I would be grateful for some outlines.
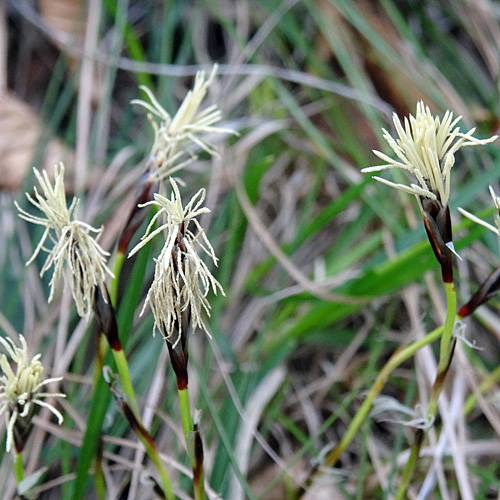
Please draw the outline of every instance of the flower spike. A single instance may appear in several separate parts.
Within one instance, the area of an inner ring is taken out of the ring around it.
[[[43,367],[39,359],[41,355],[37,354],[29,361],[26,341],[23,336],[19,335],[21,347],[17,347],[15,343],[9,338],[5,339],[0,336],[0,344],[17,368],[12,368],[5,354],[0,354],[0,415],[6,412],[7,432],[6,448],[7,452],[14,451],[12,447],[13,443],[16,453],[22,452],[26,440],[29,434],[31,420],[34,414],[34,405],[48,408],[58,419],[59,426],[63,420],[63,415],[54,407],[42,399],[50,397],[66,397],[60,393],[52,393],[40,392],[41,388],[50,383],[62,380],[62,377],[52,378],[42,381]]]
[[[202,251],[210,257],[216,266],[217,260],[214,251],[196,217],[201,214],[209,212],[208,208],[202,206],[206,190],[200,189],[184,208],[176,181],[171,178],[172,192],[170,199],[155,193],[154,200],[145,204],[158,206],[159,210],[153,218],[139,244],[130,252],[129,257],[134,254],[157,234],[166,231],[166,241],[156,263],[154,280],[148,293],[142,312],[149,302],[155,321],[154,330],[159,329],[167,340],[177,337],[171,342],[175,345],[184,333],[186,326],[185,314],[189,314],[193,328],[199,327],[209,333],[201,316],[203,309],[210,316],[210,305],[206,297],[211,288],[215,294],[219,291],[224,294],[222,287],[199,256],[196,247],[200,247]],[[155,230],[151,231],[154,222],[163,214],[167,221]],[[196,227],[196,234],[188,228],[191,223]]]
[[[137,104],[143,107],[149,112],[148,117],[156,134],[151,153],[156,160],[158,166],[154,174],[156,180],[160,181],[164,180],[196,159],[188,143],[193,143],[210,155],[218,155],[216,149],[203,135],[208,134],[236,134],[232,130],[213,126],[221,120],[221,113],[216,105],[210,106],[200,112],[199,108],[213,81],[217,70],[216,64],[207,79],[204,71],[197,72],[193,88],[187,94],[177,112],[173,117],[162,107],[150,89],[144,86],[139,87],[145,92],[151,103],[138,99],[132,100],[132,104]]]
[[[64,184],[64,166],[61,162],[60,167],[54,166],[54,187],[51,183],[45,170],[41,174],[34,168],[34,172],[43,192],[43,196],[35,189],[35,199],[26,194],[29,201],[44,214],[45,218],[33,215],[23,209],[16,203],[20,217],[32,223],[46,227],[43,235],[32,256],[25,265],[32,263],[41,250],[49,253],[39,275],[43,276],[52,267],[53,273],[50,283],[50,293],[48,301],[52,301],[55,291],[63,273],[69,282],[79,315],[88,320],[91,313],[95,287],[103,285],[106,274],[114,276],[106,265],[106,258],[110,254],[103,250],[98,243],[98,238],[103,228],[96,229],[86,223],[73,219],[73,213],[77,206],[79,200],[75,198],[69,208],[67,208]],[[47,239],[53,243],[52,248],[44,247]]]
[[[472,136],[476,128],[473,128],[466,133],[461,133],[456,125],[460,121],[461,117],[454,119],[451,111],[447,110],[442,120],[438,117],[433,117],[428,106],[421,101],[417,105],[416,117],[410,116],[404,119],[404,128],[398,116],[394,112],[393,121],[399,139],[394,139],[387,130],[383,129],[384,137],[400,161],[395,160],[381,152],[374,150],[374,154],[387,163],[362,169],[363,173],[377,172],[392,168],[400,168],[413,174],[417,180],[419,184],[412,183],[408,186],[395,183],[379,177],[373,178],[388,185],[415,195],[420,202],[422,198],[438,201],[442,207],[448,204],[450,192],[450,173],[455,161],[455,154],[461,147],[487,144],[495,140],[497,136],[482,140]]]
[[[387,163],[362,169],[363,173],[377,172],[392,168],[400,168],[409,172],[415,177],[417,183],[411,181],[409,185],[396,183],[374,175],[375,180],[416,196],[421,210],[427,234],[436,257],[441,266],[443,282],[448,283],[453,282],[452,254],[456,254],[453,244],[450,213],[448,204],[450,193],[450,173],[455,161],[455,154],[461,147],[486,144],[495,140],[497,136],[482,140],[473,137],[474,128],[462,134],[456,126],[461,117],[453,119],[453,115],[448,109],[442,119],[431,114],[429,107],[421,101],[417,104],[416,115],[404,119],[404,126],[394,112],[393,119],[398,138],[394,138],[383,128],[384,137],[399,160],[394,160],[382,152],[374,150],[374,154]]]

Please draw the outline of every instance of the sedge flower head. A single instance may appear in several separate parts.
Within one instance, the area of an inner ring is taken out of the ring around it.
[[[196,217],[209,212],[208,208],[202,206],[205,196],[205,190],[201,189],[193,196],[187,205],[183,206],[179,190],[175,181],[171,177],[172,193],[170,199],[158,194],[154,194],[154,200],[143,205],[156,205],[159,209],[151,221],[140,243],[130,252],[129,257],[133,255],[156,235],[165,231],[166,241],[156,262],[154,279],[149,291],[141,315],[149,303],[155,320],[154,330],[159,329],[163,336],[175,346],[183,333],[183,316],[189,313],[192,327],[208,331],[202,317],[203,311],[210,316],[210,305],[206,297],[211,288],[215,294],[219,291],[224,295],[223,289],[198,254],[198,249],[210,257],[216,266],[217,260],[213,249]],[[151,230],[154,224],[159,217],[166,217],[166,222],[152,232]],[[195,231],[190,230],[190,225],[194,225]]]
[[[46,379],[42,382],[43,367],[40,361],[41,354],[35,355],[30,361],[28,356],[26,340],[19,334],[20,348],[10,339],[0,338],[0,344],[12,361],[12,366],[5,354],[0,354],[0,415],[6,413],[7,429],[7,435],[6,446],[7,452],[11,451],[13,442],[15,443],[16,449],[21,448],[24,444],[20,435],[30,422],[35,405],[48,408],[58,419],[60,425],[64,419],[59,411],[43,399],[51,397],[65,397],[65,394],[44,392],[40,390],[46,385],[53,382],[60,381],[62,377]]]
[[[398,137],[394,139],[387,130],[383,129],[383,136],[396,155],[398,161],[379,151],[373,152],[387,164],[364,168],[363,173],[377,172],[392,168],[400,168],[409,172],[415,177],[418,183],[411,183],[407,185],[395,183],[379,177],[373,176],[376,180],[401,190],[415,195],[421,204],[422,197],[438,201],[442,208],[448,204],[450,192],[450,173],[455,161],[455,153],[461,148],[467,146],[483,145],[495,140],[497,136],[482,140],[472,137],[475,127],[465,133],[461,133],[457,124],[460,120],[460,116],[454,119],[451,111],[447,111],[442,119],[433,116],[429,108],[421,100],[417,105],[416,115],[404,119],[404,127],[396,114],[393,115],[393,121]]]
[[[26,193],[28,200],[43,213],[45,217],[35,216],[24,210],[16,203],[20,217],[32,223],[45,227],[45,231],[32,256],[26,264],[30,264],[42,250],[48,254],[40,273],[42,277],[49,269],[53,268],[53,274],[50,283],[50,293],[48,301],[52,300],[60,279],[64,274],[68,281],[80,316],[88,320],[91,313],[95,290],[96,286],[103,286],[106,274],[114,276],[106,265],[106,257],[110,254],[103,250],[97,242],[102,229],[96,229],[86,223],[76,220],[72,220],[74,212],[78,204],[77,198],[67,207],[64,183],[64,164],[54,166],[54,185],[52,185],[45,170],[41,174],[34,168],[34,172],[44,194],[39,193],[35,187],[35,198]],[[51,249],[44,246],[48,239],[52,244]]]
[[[500,197],[496,196],[495,192],[491,186],[489,186],[489,191],[496,209],[494,217],[495,226],[488,223],[477,217],[471,213],[461,208],[458,208],[461,214],[473,221],[485,227],[499,236],[500,236]]]
[[[132,103],[140,105],[146,109],[149,113],[148,117],[156,134],[152,150],[152,154],[158,166],[154,175],[156,180],[163,180],[193,161],[194,157],[191,151],[193,144],[211,155],[217,155],[215,148],[206,138],[206,134],[235,134],[232,130],[213,126],[221,120],[221,112],[216,105],[212,105],[199,112],[200,106],[205,97],[217,71],[217,64],[207,79],[204,71],[197,72],[193,88],[187,94],[177,112],[173,117],[162,107],[150,89],[144,86],[139,87],[147,94],[151,104],[139,99],[133,100]]]

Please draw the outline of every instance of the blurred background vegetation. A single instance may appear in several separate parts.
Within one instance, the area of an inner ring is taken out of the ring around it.
[[[69,196],[81,196],[79,216],[95,226],[105,225],[101,243],[110,251],[133,203],[133,193],[152,145],[153,133],[143,110],[129,103],[140,95],[138,84],[148,85],[166,109],[173,113],[191,85],[196,70],[219,63],[218,76],[206,101],[222,108],[224,126],[238,131],[241,137],[217,138],[221,158],[209,162],[203,152],[184,174],[185,196],[207,186],[207,206],[213,211],[201,220],[220,260],[214,272],[227,294],[212,298],[211,341],[201,332],[191,337],[191,390],[202,413],[206,474],[212,498],[265,500],[287,499],[325,452],[338,442],[381,366],[398,347],[422,336],[443,322],[445,306],[438,268],[426,239],[417,204],[413,197],[376,183],[360,169],[378,163],[372,148],[391,154],[382,140],[381,127],[392,130],[392,111],[402,116],[413,113],[420,98],[438,115],[449,109],[462,117],[463,131],[477,125],[476,137],[488,137],[497,132],[499,111],[500,5],[497,1],[333,0],[215,0],[183,1],[19,0],[0,3],[0,327],[3,335],[25,334],[32,354],[40,351],[49,375],[63,375],[65,425],[58,429],[48,412],[41,411],[25,453],[28,472],[48,467],[37,493],[44,499],[71,498],[89,411],[95,328],[80,320],[66,290],[47,306],[47,276],[40,280],[36,266],[24,267],[37,241],[37,230],[18,218],[13,202],[33,189],[32,166],[47,168],[62,160],[66,163]],[[436,447],[438,436],[433,432],[419,465],[409,498],[500,498],[499,386],[493,385],[467,417],[462,410],[463,401],[498,364],[500,331],[497,301],[480,309],[467,324],[467,334],[482,350],[459,345],[440,413],[449,434],[445,447]],[[124,341],[143,415],[172,474],[176,491],[190,491],[175,394],[175,381],[161,337],[152,338],[152,316],[136,317]],[[461,152],[453,171],[451,202],[456,247],[463,260],[457,262],[456,282],[460,304],[465,302],[475,287],[498,263],[498,238],[460,218],[456,206],[491,216],[488,184],[498,192],[499,155],[497,145]],[[391,499],[413,431],[390,422],[370,419],[337,465],[320,477],[305,496],[311,499]],[[154,498],[150,488],[140,484],[139,473],[152,467],[120,412],[110,404],[104,426],[104,462],[109,498]],[[382,392],[410,406],[425,405],[435,372],[436,345],[423,350],[395,372]],[[13,497],[12,457],[5,453],[5,422],[0,423],[0,498]],[[152,278],[153,260],[146,268],[146,282]],[[91,483],[84,498],[96,498]],[[392,179],[403,181],[404,174],[394,171]]]

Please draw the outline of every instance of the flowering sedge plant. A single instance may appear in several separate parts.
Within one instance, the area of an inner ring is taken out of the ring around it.
[[[210,315],[210,305],[206,297],[210,290],[224,294],[222,288],[198,254],[199,250],[208,255],[216,266],[217,262],[214,251],[196,217],[210,210],[202,206],[206,190],[200,189],[184,208],[177,183],[170,177],[172,190],[170,198],[156,192],[153,201],[149,198],[156,182],[163,189],[163,181],[195,160],[192,147],[199,147],[210,155],[217,155],[215,148],[206,138],[207,134],[235,133],[231,130],[213,126],[221,119],[221,111],[214,104],[199,112],[200,106],[215,76],[217,66],[215,66],[207,79],[203,70],[196,74],[193,89],[189,91],[177,112],[173,117],[162,107],[149,89],[142,87],[152,104],[139,100],[131,101],[146,108],[156,136],[148,161],[145,186],[136,196],[137,201],[127,224],[118,249],[123,252],[130,240],[128,235],[138,227],[134,222],[138,208],[152,205],[158,210],[152,219],[140,243],[129,253],[130,258],[157,234],[165,232],[165,242],[159,256],[155,260],[155,273],[141,315],[149,304],[155,320],[153,334],[158,328],[165,339],[177,381],[180,413],[185,438],[192,464],[194,496],[198,500],[204,499],[203,474],[203,446],[198,432],[197,444],[193,448],[191,436],[196,430],[191,414],[188,387],[188,330],[198,328],[208,331],[201,314]],[[156,230],[152,229],[158,220],[161,224]],[[143,200],[147,196],[150,201]]]
[[[192,327],[208,331],[202,317],[202,310],[210,315],[210,306],[206,296],[211,288],[215,294],[218,290],[224,295],[223,289],[198,254],[197,247],[210,257],[216,266],[217,260],[214,251],[196,217],[210,210],[201,206],[205,197],[205,189],[200,189],[183,208],[180,192],[176,183],[171,177],[172,194],[170,199],[158,194],[154,194],[154,200],[143,205],[156,205],[159,209],[152,219],[140,243],[130,252],[129,257],[133,255],[156,235],[165,231],[165,243],[157,259],[154,278],[141,314],[149,303],[155,320],[154,330],[159,329],[163,336],[175,346],[185,329],[183,316],[189,312]],[[165,217],[166,221],[154,231],[150,231],[159,217]],[[194,225],[195,233],[190,228],[190,224]]]
[[[63,422],[63,416],[55,407],[43,400],[52,397],[65,397],[65,394],[43,392],[42,388],[48,384],[62,380],[62,377],[50,378],[42,381],[43,367],[40,361],[41,354],[35,355],[30,361],[28,356],[26,340],[19,334],[20,348],[9,338],[0,338],[0,345],[10,358],[15,367],[11,365],[5,353],[0,355],[0,415],[5,413],[7,434],[6,447],[7,452],[12,451],[21,453],[29,433],[30,426],[36,405],[47,408],[57,417],[59,424]]]
[[[139,99],[133,100],[132,103],[142,106],[149,112],[148,116],[155,133],[155,137],[151,153],[157,165],[157,170],[153,173],[155,179],[161,181],[184,167],[195,159],[191,153],[192,143],[211,155],[217,155],[215,148],[203,135],[210,134],[235,134],[232,130],[213,126],[221,119],[221,112],[216,105],[212,105],[199,112],[200,106],[207,93],[209,88],[213,81],[217,70],[216,64],[207,79],[204,71],[197,72],[193,88],[187,94],[177,112],[173,117],[162,107],[150,89],[144,86],[139,87],[147,94],[151,104]]]
[[[397,135],[395,139],[387,130],[383,129],[383,135],[398,159],[394,159],[379,151],[373,153],[387,163],[362,169],[364,173],[376,172],[394,168],[400,168],[410,173],[414,178],[408,185],[396,183],[377,176],[373,177],[378,181],[405,192],[415,195],[419,204],[427,234],[432,248],[441,267],[442,279],[445,286],[447,301],[445,324],[440,329],[440,350],[438,366],[423,427],[415,434],[410,456],[402,476],[402,480],[396,496],[397,500],[405,497],[407,487],[413,475],[424,438],[424,430],[434,421],[439,398],[452,360],[457,337],[454,333],[460,329],[455,327],[457,314],[457,302],[453,276],[452,255],[454,251],[449,203],[451,170],[455,163],[455,154],[461,147],[486,144],[495,140],[496,136],[483,140],[473,137],[474,128],[463,134],[457,125],[461,117],[454,119],[451,112],[447,110],[442,119],[432,115],[429,108],[422,101],[417,104],[416,115],[404,119],[403,124],[395,113],[393,119]],[[371,397],[376,392],[372,386]]]
[[[237,134],[232,130],[213,126],[221,120],[221,112],[216,105],[212,105],[201,111],[199,109],[215,77],[218,65],[214,65],[208,79],[204,71],[197,71],[193,87],[186,95],[178,110],[173,117],[168,113],[158,101],[151,90],[144,86],[140,87],[146,94],[150,102],[139,99],[131,100],[132,104],[137,104],[148,110],[148,118],[153,128],[155,136],[151,152],[147,161],[145,171],[138,185],[136,196],[136,201],[123,231],[118,248],[119,252],[123,257],[131,239],[145,217],[145,212],[139,208],[152,199],[153,193],[158,191],[163,182],[171,175],[181,170],[197,158],[193,153],[193,146],[197,146],[211,155],[218,155],[215,148],[205,136],[212,134]],[[115,267],[115,271],[120,270]]]
[[[28,201],[42,212],[45,217],[34,215],[24,210],[16,203],[20,217],[32,223],[43,226],[45,230],[32,256],[25,265],[32,263],[41,250],[48,254],[40,273],[42,277],[49,269],[53,268],[53,274],[50,283],[50,293],[48,301],[51,302],[60,279],[64,275],[68,281],[80,316],[88,320],[92,310],[92,306],[96,287],[102,287],[105,279],[106,274],[114,276],[106,265],[106,257],[110,254],[102,249],[98,243],[98,238],[103,228],[96,229],[86,223],[72,219],[79,201],[76,197],[68,208],[67,206],[64,183],[64,164],[54,166],[54,185],[52,185],[45,169],[41,174],[34,168],[34,173],[42,189],[43,194],[34,189],[34,199],[30,194],[26,193]],[[45,246],[48,240],[53,243],[51,248]]]
[[[452,239],[451,221],[448,204],[450,192],[450,173],[455,161],[455,153],[461,148],[467,146],[483,145],[495,140],[497,136],[482,140],[472,137],[475,127],[463,134],[456,125],[462,117],[453,118],[453,114],[448,109],[442,119],[431,114],[429,107],[421,101],[417,104],[416,115],[404,119],[404,126],[394,112],[393,121],[398,136],[396,140],[387,130],[383,129],[384,138],[397,156],[398,161],[379,151],[374,151],[375,155],[387,163],[362,169],[362,173],[376,172],[394,168],[400,168],[412,174],[417,182],[412,182],[408,185],[396,183],[377,176],[373,179],[416,196],[422,213],[426,230],[433,250],[442,267],[443,281],[452,282],[451,254],[454,250]]]

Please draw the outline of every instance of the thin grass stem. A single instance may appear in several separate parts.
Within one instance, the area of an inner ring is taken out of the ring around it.
[[[119,376],[124,393],[126,394],[134,412],[138,415],[138,407],[133,388],[131,380],[130,373],[125,355],[123,349],[119,350],[112,350],[113,355],[117,366]]]
[[[479,386],[480,393],[484,393],[500,380],[500,364],[483,380]],[[471,413],[477,403],[478,397],[476,394],[471,394],[467,399],[464,405],[464,415],[467,416]]]
[[[322,465],[326,467],[332,467],[338,460],[358,433],[361,426],[368,416],[373,404],[374,399],[379,395],[391,373],[402,363],[412,356],[423,347],[430,344],[440,338],[443,332],[444,326],[440,326],[421,339],[396,352],[383,367],[369,391],[360,408],[352,420],[350,425],[339,443],[326,457]],[[295,500],[299,500],[304,494],[309,486],[311,485],[314,478],[319,472],[319,467],[315,467],[302,486],[296,493]]]
[[[157,449],[151,437],[144,427],[141,421],[136,416],[138,427],[133,426],[134,430],[145,448],[147,454],[153,463],[160,477],[163,491],[167,500],[175,500],[175,495],[172,488],[169,476],[160,457]]]
[[[422,429],[418,429],[415,435],[414,441],[408,461],[403,472],[400,484],[394,500],[403,500],[406,496],[406,492],[409,485],[412,479],[416,465],[418,461],[419,455],[422,445],[424,438],[424,432]]]
[[[374,400],[380,393],[386,383],[389,376],[395,368],[415,354],[420,349],[438,339],[441,335],[444,327],[440,326],[434,330],[425,337],[409,345],[393,355],[382,369],[371,387],[367,396],[352,421],[348,429],[339,443],[327,456],[324,463],[325,466],[330,467],[334,465],[340,456],[358,433],[360,427],[367,417],[371,409]]]
[[[453,281],[449,282],[445,282],[445,286],[447,299],[447,312],[444,326],[443,327],[440,345],[440,357],[435,381],[432,388],[431,398],[429,404],[428,415],[435,417],[439,398],[452,360],[456,341],[453,337],[453,329],[457,315],[457,301],[455,287]],[[395,498],[398,500],[405,498],[407,489],[412,479],[417,464],[420,451],[425,437],[425,433],[422,429],[418,429],[415,435],[414,442],[411,449],[411,454],[403,472],[402,479]]]
[[[19,486],[19,484],[24,478],[24,470],[23,459],[23,455],[22,451],[18,453],[17,453],[15,458],[14,465],[14,474],[16,482]]]
[[[434,417],[437,409],[438,400],[444,386],[444,382],[452,360],[455,342],[453,341],[453,329],[456,317],[457,301],[455,287],[453,282],[449,283],[445,283],[446,294],[447,298],[447,313],[440,345],[440,357],[435,381],[432,390],[428,413]]]
[[[450,355],[450,345],[456,316],[457,300],[454,282],[449,283],[445,283],[446,296],[447,300],[447,311],[443,334],[441,338],[440,351],[440,357],[438,371],[449,364],[448,359]]]
[[[118,286],[120,274],[123,263],[126,256],[124,251],[120,251],[119,249],[116,255],[113,270],[114,278],[111,279],[110,284],[110,297],[113,307],[116,307],[117,303],[118,291]]]
[[[186,439],[186,444],[189,433],[193,431],[193,424],[190,406],[189,391],[187,386],[185,389],[178,389],[179,406],[182,424],[184,435]],[[192,450],[188,449],[190,456],[192,456]]]
[[[183,389],[178,389],[179,407],[184,436],[186,445],[191,462],[193,473],[193,485],[195,500],[202,500],[205,498],[204,485],[203,458],[203,447],[200,435],[197,426],[195,427],[192,417],[190,405],[189,390],[188,385]]]

